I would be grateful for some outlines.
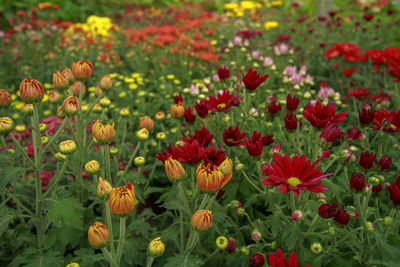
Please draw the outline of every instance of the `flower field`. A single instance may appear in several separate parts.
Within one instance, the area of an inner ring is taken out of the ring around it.
[[[6,1],[0,5],[0,207],[0,266],[113,266],[163,266],[167,267],[218,266],[294,267],[303,266],[400,266],[400,2],[395,0],[205,1],[114,1],[110,0],[41,2],[24,0]]]

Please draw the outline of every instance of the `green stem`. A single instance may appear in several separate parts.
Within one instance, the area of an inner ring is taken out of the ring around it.
[[[47,144],[45,148],[45,150],[46,152],[57,139],[61,132],[65,127],[66,122],[67,124],[67,119],[64,119],[62,123],[57,130],[57,131],[51,138]],[[42,159],[44,155],[45,154],[42,154],[41,161]]]
[[[111,266],[116,267],[118,266],[115,262],[110,254],[110,252],[105,248],[103,248],[101,249],[105,257],[110,264]]]
[[[149,259],[147,265],[145,266],[150,267],[151,267],[153,263],[155,258],[153,257],[149,257]]]
[[[30,215],[33,217],[36,215],[20,201],[15,195],[6,189],[2,190],[7,194],[9,195],[9,197],[15,201],[17,205],[18,206],[22,208],[24,210]],[[2,204],[6,202],[5,200]]]
[[[313,230],[314,226],[316,223],[319,217],[319,214],[316,214],[309,228],[305,234],[305,236],[308,236],[311,232]]]
[[[246,179],[250,184],[251,185],[252,185],[254,189],[255,189],[260,193],[264,193],[264,191],[262,190],[254,184],[244,171],[242,169],[242,173]]]
[[[87,111],[83,113],[83,117],[86,118],[89,114],[87,113],[90,113],[95,105],[99,102],[102,97],[104,97],[105,93],[104,91],[103,93],[99,95],[96,99],[89,107]]]
[[[208,200],[208,195],[209,194],[205,193],[201,203],[198,209],[199,210],[204,209],[204,207],[205,207]]]
[[[23,148],[22,147],[20,143],[21,142],[18,142],[15,138],[11,132],[9,135],[13,143],[17,149],[29,163],[32,167],[35,167],[35,164],[27,154]]]
[[[55,190],[60,180],[63,176],[67,167],[69,161],[69,157],[67,157],[63,164],[61,169],[50,186],[50,188],[43,194],[43,198],[45,198],[51,191]]]
[[[180,211],[180,252],[182,253],[184,249],[184,229],[183,216],[184,216],[182,211]]]
[[[134,159],[136,155],[139,150],[141,143],[140,141],[139,141],[136,146],[135,149],[132,154],[125,168],[123,173],[120,177],[117,184],[115,185],[119,185],[124,178],[125,178],[126,174]]]
[[[191,229],[191,230],[187,244],[185,251],[186,253],[190,253],[191,251],[196,245],[199,239],[199,234],[197,230]]]
[[[103,145],[104,151],[104,155],[103,153],[105,163],[106,173],[106,179],[110,181],[112,183],[111,171],[110,156],[109,148],[108,144],[104,144],[106,145]]]
[[[107,228],[109,229],[109,236],[111,251],[111,253],[114,257],[115,253],[115,248],[113,235],[113,231],[112,222],[111,213],[108,201],[106,199],[104,202],[106,213]]]
[[[117,266],[120,266],[120,261],[122,254],[123,250],[123,246],[125,238],[125,233],[126,221],[126,217],[121,217],[120,220],[120,233],[118,246],[116,258]]]
[[[182,181],[179,181],[177,184],[179,195],[184,205],[185,210],[188,215],[191,216],[192,214],[186,194],[183,187]]]

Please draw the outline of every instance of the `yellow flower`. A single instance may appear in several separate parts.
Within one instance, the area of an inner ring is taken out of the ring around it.
[[[111,125],[108,124],[110,123],[104,124],[103,124],[98,121],[92,126],[92,131],[93,135],[99,143],[104,144],[110,143],[114,137],[115,136],[114,123]]]
[[[240,6],[236,3],[226,3],[228,4],[224,4],[224,8],[230,10],[236,9]]]
[[[266,30],[270,30],[279,26],[279,23],[276,21],[268,21],[264,23],[264,27]]]
[[[165,248],[165,244],[161,241],[160,237],[158,237],[151,241],[148,246],[148,252],[151,257],[156,257],[161,256],[164,252]]]

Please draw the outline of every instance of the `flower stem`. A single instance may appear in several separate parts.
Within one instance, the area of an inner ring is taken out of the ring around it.
[[[121,183],[124,178],[125,178],[126,174],[134,159],[136,155],[140,148],[141,143],[139,141],[136,146],[132,154],[131,155],[127,164],[125,167],[123,174],[120,177],[117,184],[116,185],[122,184]]]
[[[192,252],[191,251],[196,245],[199,239],[199,234],[197,230],[191,229],[189,237],[186,248],[185,252],[188,253]]]
[[[204,207],[205,207],[208,200],[208,195],[209,194],[205,193],[201,203],[198,209],[199,210],[204,209]]]
[[[57,175],[52,183],[50,188],[43,194],[43,198],[45,198],[51,192],[55,190],[60,180],[63,176],[65,172],[68,165],[69,159],[69,157],[67,157],[64,162],[60,171]]]
[[[22,147],[19,141],[16,140],[12,133],[9,134],[9,135],[13,143],[17,149],[30,164],[33,167],[35,167],[35,164],[27,154],[23,148]]]
[[[113,235],[113,231],[112,222],[111,213],[108,201],[106,199],[104,202],[106,213],[107,228],[109,229],[109,236],[111,251],[112,256],[116,255],[115,254],[115,247]]]
[[[264,193],[264,191],[262,190],[254,184],[244,171],[242,171],[242,173],[246,179],[253,187],[254,188],[260,193]]]
[[[149,257],[149,259],[147,265],[145,266],[150,267],[151,267],[153,263],[155,258],[153,257]]]
[[[122,255],[123,250],[123,246],[125,238],[125,233],[126,221],[126,217],[121,217],[120,220],[120,233],[118,247],[117,251],[116,260],[117,266],[121,265],[120,264],[120,260]]]
[[[116,267],[118,266],[115,262],[110,254],[110,252],[105,248],[103,248],[101,249],[105,257],[110,264],[111,266]]]
[[[191,216],[191,211],[188,200],[181,181],[180,180],[177,184],[179,195],[184,205],[185,210],[188,215]]]

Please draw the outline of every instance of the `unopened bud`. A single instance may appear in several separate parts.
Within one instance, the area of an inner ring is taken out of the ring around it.
[[[260,240],[262,236],[259,230],[258,229],[254,229],[252,233],[251,232],[251,236],[252,240],[257,241],[259,241]]]
[[[139,166],[143,166],[146,162],[145,158],[140,156],[138,158],[137,156],[134,160],[134,164],[139,167]]]
[[[386,226],[391,226],[393,223],[393,218],[389,216],[386,216],[383,221],[383,224]]]
[[[156,139],[161,141],[166,139],[166,134],[163,132],[159,132],[158,134],[157,132]]]
[[[323,249],[322,245],[318,242],[313,242],[315,243],[312,243],[310,247],[311,251],[315,254],[320,254],[323,250]]]
[[[64,154],[72,154],[76,149],[76,144],[73,140],[69,139],[71,140],[67,140],[60,143],[59,146],[60,152]]]
[[[300,210],[295,210],[292,214],[292,219],[296,221],[299,221],[303,219],[303,212]]]
[[[219,236],[216,240],[216,245],[218,249],[224,250],[228,245],[228,239],[224,236]]]
[[[374,233],[375,231],[375,227],[373,223],[368,221],[365,223],[364,229],[365,229],[367,233]]]
[[[57,152],[54,156],[56,160],[61,161],[65,161],[67,157],[66,155],[60,152]]]
[[[100,166],[99,162],[95,160],[90,160],[92,161],[87,162],[84,167],[85,172],[89,174],[95,174],[99,172],[100,170]]]
[[[145,128],[142,128],[142,129],[136,132],[136,136],[140,141],[144,141],[148,139],[149,137],[149,130]]]

